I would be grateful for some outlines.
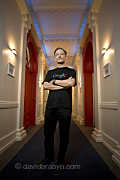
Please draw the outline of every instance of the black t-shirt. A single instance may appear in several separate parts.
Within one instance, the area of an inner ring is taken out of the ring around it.
[[[67,108],[72,109],[72,87],[70,87],[66,89],[54,90],[49,90],[48,100],[47,101],[46,108]],[[64,67],[62,68],[56,68],[52,70],[50,70],[48,71],[44,81],[43,80],[43,84],[45,82],[49,82],[54,79],[59,80],[64,80],[70,78],[68,77],[72,77],[75,78],[75,85],[77,84],[76,82],[76,71],[72,68],[68,67]]]

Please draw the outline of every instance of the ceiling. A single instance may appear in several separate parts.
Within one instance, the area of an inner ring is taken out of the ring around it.
[[[55,48],[60,47],[61,47],[67,50],[68,54],[68,58],[67,63],[72,66],[74,62],[74,58],[78,50],[80,42],[81,37],[86,23],[89,10],[91,6],[92,0],[26,0],[26,3],[32,16],[36,31],[42,44],[42,47],[44,52],[47,59],[48,64],[51,68],[55,64],[53,55]]]

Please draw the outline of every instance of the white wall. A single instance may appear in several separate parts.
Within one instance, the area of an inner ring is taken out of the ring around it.
[[[17,116],[18,100],[18,90],[19,70],[19,58],[20,46],[21,26],[21,17],[15,0],[7,0],[5,1],[1,1],[0,4],[0,152],[4,150],[10,144],[15,141],[16,131]],[[15,77],[13,78],[7,75],[7,66],[8,62],[10,62],[15,65]],[[16,49],[18,53],[18,55],[12,59],[10,57],[8,53],[8,46]]]
[[[114,3],[113,0],[103,0],[103,2],[101,10],[98,19],[99,32],[99,36],[100,50],[106,46],[110,45],[111,51],[112,49],[111,54],[107,57],[103,56],[102,55],[100,60],[101,76],[101,85],[102,105],[101,103],[102,111],[102,125],[103,139],[105,144],[113,151],[120,145],[120,20],[119,22],[120,16],[120,0],[116,0]],[[111,63],[112,71],[112,76],[110,76],[106,78],[103,77],[103,65],[107,63],[109,62]]]

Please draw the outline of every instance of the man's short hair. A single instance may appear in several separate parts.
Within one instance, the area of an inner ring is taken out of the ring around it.
[[[59,47],[55,49],[54,52],[54,57],[56,52],[56,51],[60,49],[64,51],[65,57],[67,55],[67,51],[64,49],[60,47]]]

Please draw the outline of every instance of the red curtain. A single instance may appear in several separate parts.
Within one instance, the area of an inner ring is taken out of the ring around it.
[[[27,35],[27,42],[26,59],[26,64],[25,81],[25,88],[24,105],[24,127],[27,128],[28,126],[35,125],[35,121],[36,103],[36,81],[38,69],[38,64],[37,60],[38,54],[38,49],[32,36],[32,34],[30,30]],[[29,57],[28,54],[28,50],[29,52]]]
[[[89,32],[89,35],[84,46],[83,51],[83,65],[84,81],[84,108],[85,124],[87,126],[93,126],[93,89],[92,74],[94,70],[93,67],[93,55],[92,38],[92,34],[93,33]]]

